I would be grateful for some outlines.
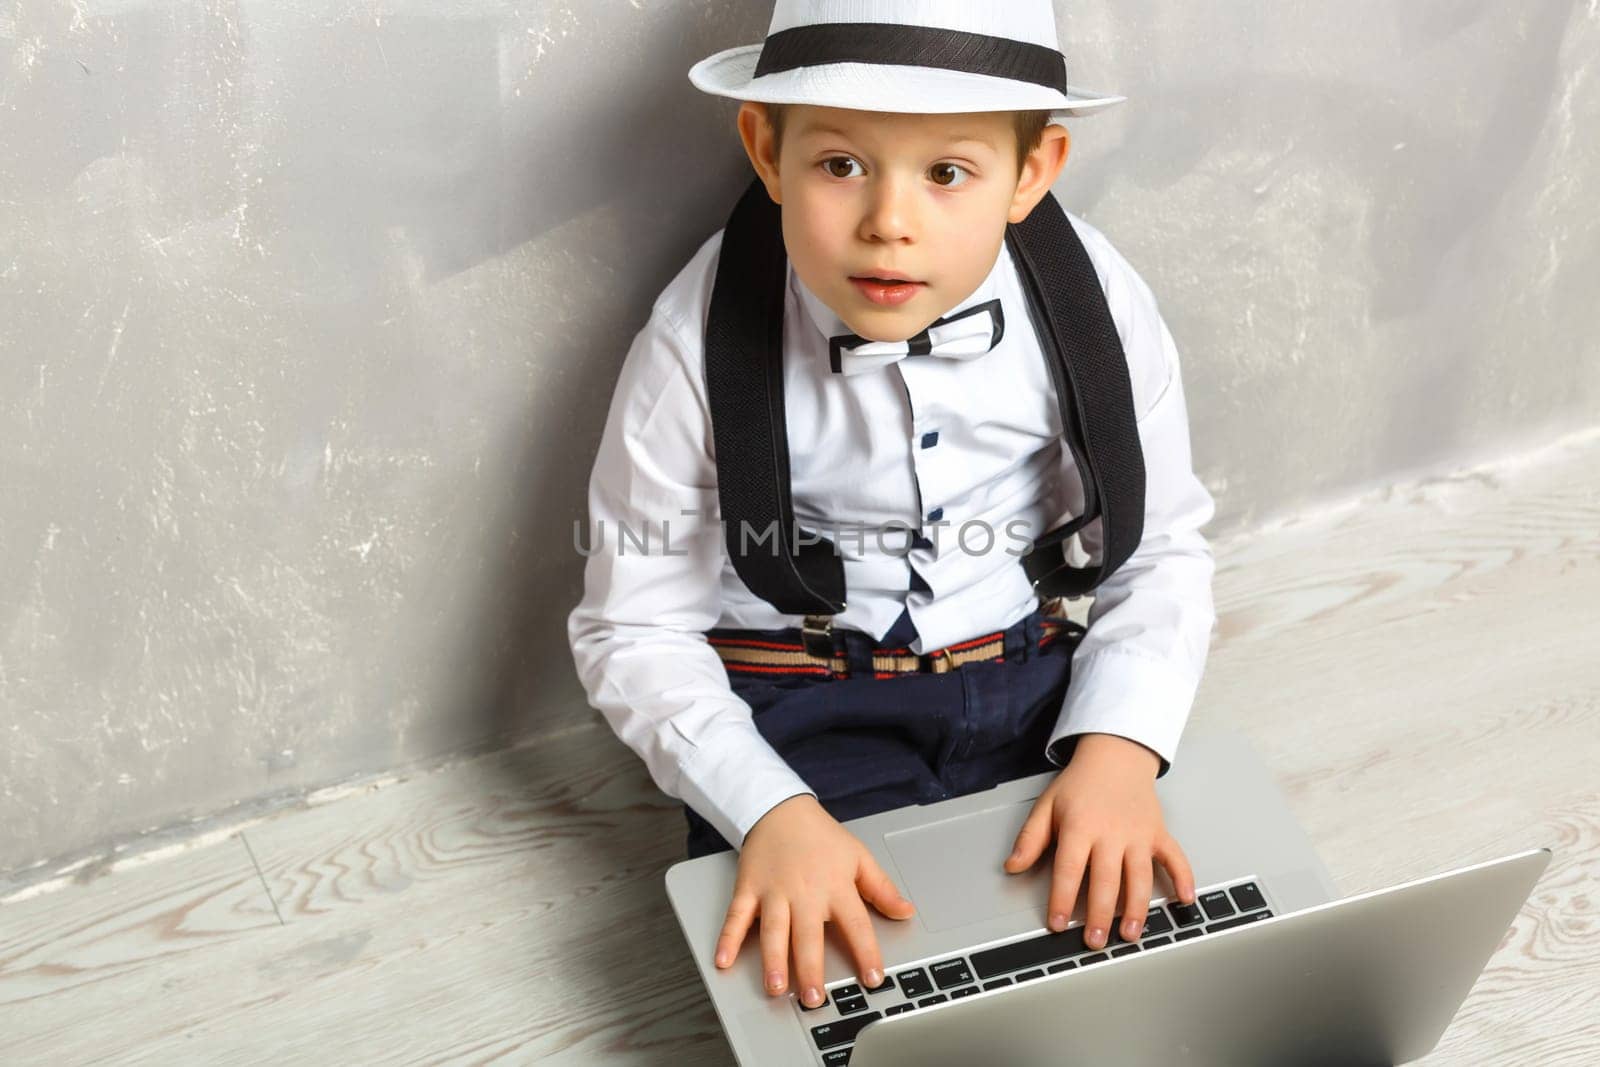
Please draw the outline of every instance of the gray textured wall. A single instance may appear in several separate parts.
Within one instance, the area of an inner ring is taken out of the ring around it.
[[[0,872],[222,807],[589,718],[565,651],[563,619],[582,586],[570,536],[617,368],[653,297],[720,222],[748,174],[730,124],[735,105],[693,91],[684,72],[701,55],[763,35],[768,6],[731,0],[290,4],[20,0],[0,10]],[[1061,3],[1075,81],[1129,93],[1132,104],[1074,127],[1079,148],[1057,192],[1108,233],[1154,285],[1184,351],[1197,461],[1219,500],[1218,534],[1360,487],[1547,437],[1600,415],[1600,367],[1592,341],[1600,276],[1599,16],[1594,0],[1288,0]]]

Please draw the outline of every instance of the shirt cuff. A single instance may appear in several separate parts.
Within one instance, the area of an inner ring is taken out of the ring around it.
[[[775,751],[750,721],[730,723],[697,740],[694,753],[682,768],[678,787],[682,799],[721,834],[736,850],[742,848],[744,837],[760,818],[782,801],[801,794],[817,795]]]
[[[1046,758],[1053,764],[1063,768],[1070,760],[1078,735],[1093,733],[1115,734],[1145,746],[1157,754],[1161,762],[1156,778],[1164,776],[1170,768],[1199,683],[1163,660],[1106,648],[1074,663],[1062,712],[1046,746]]]

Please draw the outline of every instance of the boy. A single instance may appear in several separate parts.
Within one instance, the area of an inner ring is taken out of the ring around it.
[[[779,0],[766,42],[714,55],[690,71],[697,88],[742,100],[737,128],[759,181],[780,212],[788,271],[782,318],[782,392],[795,519],[808,530],[832,529],[850,598],[827,626],[777,609],[750,590],[735,567],[718,472],[704,352],[723,230],[709,239],[657,301],[625,360],[592,474],[585,596],[568,620],[573,654],[591,702],[644,761],[662,791],[686,801],[690,856],[737,846],[740,866],[715,964],[729,967],[757,917],[765,987],[774,996],[794,985],[806,1007],[822,1003],[824,923],[841,929],[867,987],[881,985],[884,970],[865,903],[898,920],[914,910],[842,821],[882,809],[943,798],[1063,767],[1035,804],[1003,869],[1023,872],[1056,843],[1047,925],[1064,930],[1085,884],[1087,943],[1102,948],[1115,915],[1127,940],[1140,936],[1158,861],[1185,902],[1194,900],[1193,875],[1180,847],[1165,831],[1153,781],[1168,770],[1205,661],[1213,617],[1210,551],[1199,532],[1214,504],[1192,472],[1178,355],[1147,287],[1098,232],[1074,218],[1124,351],[1146,474],[1139,548],[1099,586],[1086,633],[1037,596],[1014,552],[935,540],[944,528],[1042,531],[1085,509],[1084,480],[1062,440],[1063,419],[1005,234],[1046,196],[1068,157],[1068,132],[1050,120],[1118,102],[1068,89],[1050,0],[1005,3]],[[897,525],[913,534],[907,548],[883,536]],[[1079,531],[1086,551],[1096,550],[1094,523]]]

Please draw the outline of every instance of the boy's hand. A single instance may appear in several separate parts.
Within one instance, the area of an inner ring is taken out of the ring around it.
[[[827,812],[813,796],[802,794],[783,801],[763,816],[745,836],[732,901],[717,945],[715,963],[721,969],[732,965],[756,914],[760,914],[760,940],[766,991],[775,997],[787,989],[789,951],[792,942],[797,986],[803,1003],[811,1007],[821,1003],[824,980],[824,922],[831,920],[840,928],[856,960],[858,976],[869,989],[883,982],[883,964],[864,899],[889,918],[906,919],[915,913],[914,905],[904,899],[864,845]]]
[[[1039,796],[1017,838],[1014,851],[1003,866],[1010,873],[1020,873],[1033,865],[1053,839],[1057,840],[1048,913],[1048,927],[1059,932],[1067,927],[1087,866],[1090,874],[1084,937],[1090,948],[1104,948],[1115,913],[1123,916],[1122,936],[1129,941],[1138,940],[1147,916],[1153,878],[1152,860],[1158,860],[1167,871],[1182,903],[1193,903],[1195,895],[1192,870],[1177,841],[1166,832],[1154,783],[1160,757],[1143,746],[1112,734],[1087,734],[1080,737],[1069,764]]]

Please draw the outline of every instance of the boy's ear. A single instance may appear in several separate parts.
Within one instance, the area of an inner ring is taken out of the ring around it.
[[[1009,223],[1020,223],[1027,219],[1036,205],[1041,201],[1060,175],[1070,151],[1070,135],[1064,126],[1054,123],[1045,127],[1040,143],[1029,155],[1024,164],[1008,215]]]
[[[738,130],[746,152],[758,176],[764,184],[772,201],[776,204],[781,204],[781,190],[779,180],[779,171],[772,129],[765,104],[752,101],[746,101],[741,104],[737,117]]]

